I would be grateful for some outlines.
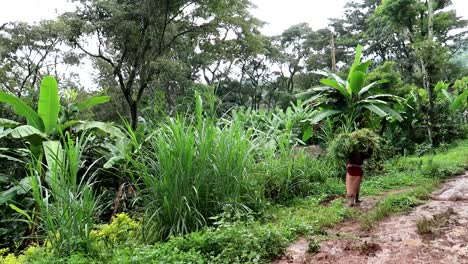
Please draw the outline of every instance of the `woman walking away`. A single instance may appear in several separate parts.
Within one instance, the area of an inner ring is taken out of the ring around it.
[[[362,165],[363,161],[361,159],[360,161],[352,163],[348,163],[347,165],[346,182],[346,187],[348,203],[349,206],[353,206],[361,202],[359,199],[360,186],[362,181],[363,173]]]
[[[340,134],[336,139],[331,142],[328,151],[329,154],[342,164],[346,163],[346,186],[347,198],[349,206],[353,206],[359,203],[360,186],[362,181],[363,174],[363,170],[362,166],[365,160],[371,157],[374,152],[378,149],[379,143],[379,137],[373,132],[367,129],[361,129],[353,132]]]

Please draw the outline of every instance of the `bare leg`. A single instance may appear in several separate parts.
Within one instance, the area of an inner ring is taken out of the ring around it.
[[[347,196],[348,202],[350,206],[354,206],[356,204],[359,187],[360,183],[360,178],[362,177],[350,176],[348,173],[346,176],[346,184]]]
[[[362,181],[362,176],[356,178],[359,178],[359,182],[357,186],[356,201],[356,203],[360,203],[361,201],[359,200],[360,190],[361,185]]]

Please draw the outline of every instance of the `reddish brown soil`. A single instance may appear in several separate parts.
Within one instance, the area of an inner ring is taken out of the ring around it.
[[[291,263],[295,264],[308,263],[360,264],[365,263],[379,264],[388,263],[429,263],[433,264],[442,263],[450,264],[455,263],[468,264],[468,172],[461,176],[456,178],[444,184],[442,188],[432,194],[432,200],[425,204],[415,208],[412,212],[406,215],[395,216],[388,218],[377,225],[371,231],[362,231],[358,222],[348,221],[328,231],[331,239],[322,241],[319,252],[314,255],[307,255],[308,241],[302,237],[288,248],[286,256],[274,262],[276,264]],[[430,236],[417,233],[416,223],[424,218],[430,219],[445,212],[450,212],[448,220],[438,227],[437,232]],[[368,210],[373,207],[377,199],[371,199],[361,205],[364,210]]]

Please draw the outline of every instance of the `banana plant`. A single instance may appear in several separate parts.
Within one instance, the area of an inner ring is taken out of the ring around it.
[[[0,118],[0,138],[8,136],[12,138],[27,141],[29,149],[14,149],[0,148],[0,158],[6,158],[13,161],[23,162],[22,160],[15,157],[24,156],[29,156],[28,152],[32,153],[35,159],[40,161],[41,157],[45,157],[46,164],[50,167],[52,160],[50,157],[58,155],[57,151],[63,148],[61,146],[63,132],[69,130],[78,132],[100,130],[110,137],[113,140],[108,142],[114,149],[105,146],[106,149],[110,149],[107,159],[109,164],[106,163],[106,167],[110,167],[115,161],[114,154],[122,152],[126,148],[128,141],[125,134],[118,128],[108,123],[93,121],[88,121],[70,120],[77,112],[92,108],[97,105],[108,102],[110,98],[107,96],[94,96],[84,101],[76,103],[69,99],[65,106],[61,107],[57,82],[53,77],[47,76],[42,79],[39,94],[38,108],[36,112],[25,102],[13,95],[0,91],[0,103],[6,103],[20,116],[25,117],[26,124],[7,119]],[[0,194],[0,204],[5,202],[15,195],[23,193],[27,191],[24,183],[30,182],[27,178],[23,178],[19,184]]]
[[[379,93],[378,85],[387,82],[383,80],[375,82],[366,85],[366,81],[367,73],[372,61],[361,62],[362,52],[362,46],[358,45],[356,49],[356,55],[346,80],[335,74],[322,71],[313,72],[328,77],[319,81],[326,86],[322,87],[317,87],[296,95],[297,99],[306,99],[306,102],[311,103],[321,111],[313,118],[313,123],[317,123],[328,117],[336,116],[340,115],[351,119],[356,122],[363,117],[366,112],[370,112],[385,118],[393,118],[399,121],[403,120],[402,115],[393,107],[402,102],[403,98],[391,94]]]
[[[73,120],[69,120],[65,117],[59,118],[61,108],[57,82],[52,76],[47,76],[42,79],[39,94],[38,109],[35,111],[25,102],[13,95],[0,91],[0,101],[9,105],[19,115],[26,119],[26,124],[22,124],[18,122],[6,119],[0,119],[0,137],[9,136],[13,138],[26,140],[29,144],[30,151],[36,156],[43,152],[43,148],[42,143],[51,140],[57,140],[59,137],[59,132],[76,125],[83,123],[82,121]],[[73,109],[80,111],[84,110],[105,102],[109,101],[109,97],[105,96],[92,97],[82,102],[73,105]]]
[[[452,93],[448,92],[449,84],[441,81],[439,81],[436,85],[434,90],[436,91],[439,100],[440,99],[446,99],[450,105],[451,110],[455,112],[463,111],[468,109],[468,90],[460,91],[458,91],[458,95],[456,92]]]
[[[109,123],[93,121],[83,121],[71,119],[76,116],[76,113],[110,101],[110,97],[106,96],[94,96],[86,100],[79,102],[75,102],[76,96],[70,96],[70,90],[64,97],[65,105],[61,107],[57,82],[52,76],[45,76],[41,82],[37,113],[28,104],[15,96],[4,92],[0,92],[0,102],[10,105],[15,112],[26,119],[26,124],[6,119],[0,119],[0,138],[9,136],[15,139],[25,140],[29,145],[29,151],[36,157],[46,152],[49,144],[57,144],[49,142],[58,142],[61,136],[63,131],[69,130],[80,131],[98,130],[110,136],[115,142],[114,148],[118,150],[122,150],[126,148],[128,141],[125,134],[118,128]],[[15,159],[12,157],[1,153],[0,158],[4,158]],[[111,159],[113,154],[112,153],[106,158]],[[107,167],[112,166],[113,162],[105,166]]]

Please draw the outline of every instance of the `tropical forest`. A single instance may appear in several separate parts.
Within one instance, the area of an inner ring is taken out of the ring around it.
[[[20,0],[0,2],[0,93],[0,264],[204,263],[468,263],[468,13],[468,4],[462,0],[342,0],[334,1],[225,0]],[[275,23],[297,21],[287,10],[321,10],[327,5],[334,11],[333,17],[310,15],[304,22],[292,23],[273,34],[264,30]],[[274,6],[286,9],[266,22],[258,11]],[[45,2],[57,4],[55,15],[38,11]],[[42,17],[35,21],[19,18],[22,12]]]

